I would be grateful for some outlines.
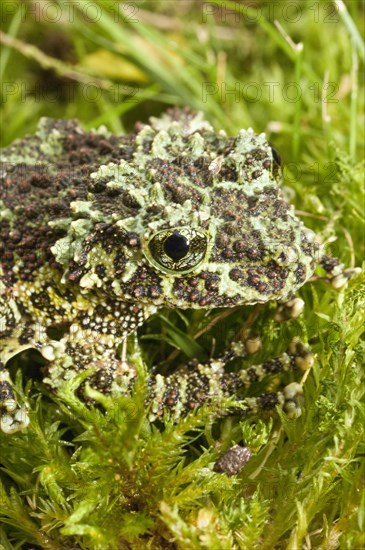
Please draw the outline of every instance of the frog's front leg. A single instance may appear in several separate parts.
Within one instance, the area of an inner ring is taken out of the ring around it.
[[[15,397],[12,384],[6,364],[10,359],[24,350],[31,348],[38,349],[47,359],[55,357],[56,349],[62,347],[59,342],[54,342],[53,346],[49,345],[53,342],[47,336],[45,327],[38,323],[35,323],[26,317],[22,316],[12,295],[10,290],[0,281],[0,418],[0,428],[5,433],[11,434],[26,427],[29,423],[29,419],[26,407],[18,404]]]
[[[345,268],[344,264],[337,258],[324,254],[319,257],[319,263],[327,274],[326,280],[331,286],[337,290],[345,286],[349,280],[355,277],[361,272],[361,268]],[[293,296],[284,302],[278,304],[278,306],[274,316],[275,321],[281,322],[298,318],[304,310],[304,301],[299,297]],[[317,280],[322,277],[314,276],[311,280]]]
[[[137,329],[152,312],[150,308],[146,308],[130,303],[116,303],[112,306],[99,304],[90,310],[80,311],[61,340],[65,351],[63,355],[58,357],[50,364],[45,382],[49,383],[55,389],[59,388],[83,371],[88,370],[93,371],[87,382],[95,389],[103,393],[109,393],[115,380],[125,388],[136,375],[136,370],[127,360],[126,351],[127,337]]]
[[[6,364],[9,359],[20,351],[28,346],[22,342],[19,332],[19,327],[21,326],[22,318],[14,300],[5,285],[0,280],[0,415],[1,419],[0,422],[1,430],[6,433],[13,433],[27,426],[29,422],[29,418],[25,407],[20,407],[16,401],[9,374]]]

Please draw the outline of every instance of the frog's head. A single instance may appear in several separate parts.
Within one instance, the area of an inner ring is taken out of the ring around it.
[[[184,307],[217,307],[264,302],[288,297],[310,277],[314,268],[315,245],[311,235],[280,195],[280,159],[263,134],[256,134],[251,130],[241,130],[236,137],[229,138],[223,131],[216,133],[200,115],[174,111],[160,119],[153,119],[151,125],[139,126],[135,134],[133,160],[108,163],[91,173],[87,200],[71,202],[74,218],[69,225],[67,236],[57,242],[53,249],[56,259],[67,268],[63,279],[78,284],[85,293],[95,289],[119,299],[151,304]]]

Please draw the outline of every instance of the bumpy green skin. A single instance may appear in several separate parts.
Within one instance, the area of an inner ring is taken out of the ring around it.
[[[104,130],[84,132],[75,121],[41,119],[36,135],[16,141],[2,152],[2,181],[0,190],[2,279],[2,381],[0,387],[4,431],[11,432],[26,426],[26,413],[15,402],[5,365],[10,357],[29,347],[37,348],[50,363],[48,382],[56,389],[77,372],[93,368],[92,384],[101,391],[110,391],[116,380],[129,386],[136,373],[125,359],[116,357],[116,349],[132,331],[161,306],[185,308],[212,308],[281,301],[291,298],[313,273],[317,251],[313,233],[306,229],[283,198],[280,189],[280,168],[264,135],[244,130],[231,139],[222,131],[218,133],[199,115],[175,109],[146,125],[138,123],[133,134],[125,136],[110,135]],[[211,376],[204,365],[205,372],[198,376],[188,371],[170,378],[150,378],[152,417],[162,413],[169,406],[177,419],[183,411],[206,401],[210,390],[227,395],[232,388],[221,388],[223,366]],[[164,244],[175,231],[183,245],[183,258],[176,258]],[[52,341],[45,332],[50,326],[62,329],[64,336],[60,341]],[[205,389],[196,397],[197,379]]]

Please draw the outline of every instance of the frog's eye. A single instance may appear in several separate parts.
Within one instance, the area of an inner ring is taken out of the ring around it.
[[[186,228],[175,228],[173,229],[163,230],[152,236],[145,251],[147,259],[156,267],[162,271],[172,273],[177,273],[181,274],[191,271],[199,265],[204,259],[206,255],[208,242],[207,236],[203,231]]]

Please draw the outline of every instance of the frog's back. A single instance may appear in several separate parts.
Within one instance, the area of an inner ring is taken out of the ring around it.
[[[27,281],[34,280],[39,268],[46,265],[56,270],[62,269],[50,249],[64,233],[65,229],[52,224],[59,219],[70,217],[70,204],[74,201],[83,201],[87,198],[89,174],[98,169],[101,163],[131,157],[133,149],[128,145],[129,137],[106,136],[95,132],[84,133],[79,127],[77,121],[55,120],[44,118],[40,123],[36,134],[16,141],[10,146],[2,150],[0,201],[2,213],[0,224],[0,255],[2,259],[5,281],[11,286],[16,279]]]

